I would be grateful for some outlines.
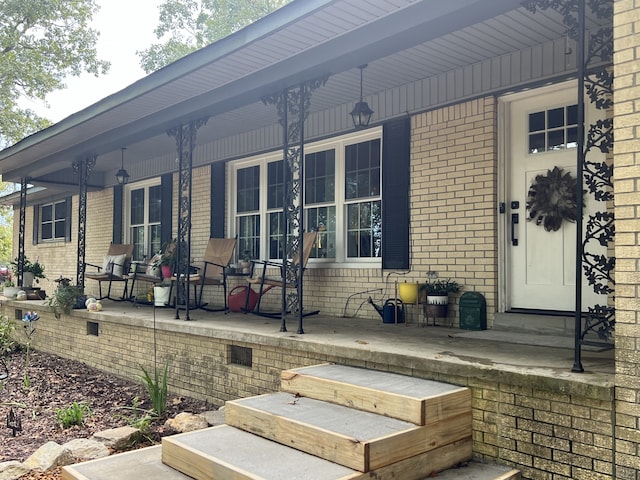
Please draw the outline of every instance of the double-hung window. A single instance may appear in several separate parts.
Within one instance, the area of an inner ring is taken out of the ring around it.
[[[65,241],[69,236],[70,227],[69,206],[70,199],[66,199],[59,201],[38,205],[38,209],[39,221],[37,227],[39,231],[38,242],[44,242]]]
[[[313,262],[367,264],[381,261],[381,171],[381,128],[374,129],[307,144],[303,161],[303,201],[305,230],[319,232],[311,256]],[[231,163],[231,186],[230,191],[234,192],[230,204],[232,221],[238,240],[238,255],[264,259],[281,259],[285,226],[282,214],[285,170],[281,151]]]
[[[151,182],[145,182],[125,186],[127,208],[126,206],[128,233],[127,231],[128,241],[134,245],[133,259],[140,261],[151,256],[161,250],[161,187],[158,180]]]

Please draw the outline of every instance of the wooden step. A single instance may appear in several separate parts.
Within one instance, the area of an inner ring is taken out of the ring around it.
[[[197,480],[288,480],[293,479],[316,480],[342,480],[389,479],[420,480],[461,461],[470,459],[472,455],[472,442],[470,438],[449,444],[367,473],[360,472],[331,462],[232,427],[223,425],[203,430],[163,438],[162,458],[165,463]]]
[[[161,462],[161,445],[140,449],[78,464],[62,467],[62,480],[121,480],[142,479],[165,480],[192,480],[190,477]]]
[[[285,391],[226,402],[225,419],[227,424],[353,469],[363,472],[376,469],[471,436],[471,411],[449,418],[445,421],[419,427],[409,422],[314,399],[296,396]]]
[[[429,380],[386,372],[332,364],[325,364],[289,370],[281,372],[281,390],[309,397],[395,418],[421,425],[436,423],[471,411],[471,390],[467,388]]]

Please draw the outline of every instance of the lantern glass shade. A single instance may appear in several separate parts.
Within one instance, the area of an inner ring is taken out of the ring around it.
[[[357,102],[350,114],[352,116],[354,127],[359,128],[363,128],[368,126],[371,118],[374,111],[368,106],[367,102],[361,101]]]

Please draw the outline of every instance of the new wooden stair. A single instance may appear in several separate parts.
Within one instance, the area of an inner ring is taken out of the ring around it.
[[[64,480],[113,480],[133,478],[219,480],[299,480],[386,479],[420,480],[470,460],[472,456],[471,423],[471,391],[466,388],[400,375],[345,366],[326,364],[281,372],[281,392],[226,402],[225,425],[163,438],[162,445],[63,468]],[[519,472],[504,467],[487,466],[482,477],[482,467],[476,464],[473,476],[465,477],[463,467],[447,478],[489,480],[519,479]]]

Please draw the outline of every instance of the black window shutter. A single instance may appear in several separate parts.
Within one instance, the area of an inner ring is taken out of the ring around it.
[[[37,245],[39,241],[39,234],[40,226],[39,221],[40,205],[33,205],[33,220],[32,243],[33,245]]]
[[[65,199],[65,206],[66,210],[65,219],[65,242],[71,242],[72,228],[72,197],[70,196]]]
[[[211,192],[210,196],[211,200],[210,211],[210,237],[223,238],[225,237],[225,176],[225,162],[218,162],[211,165]]]
[[[173,229],[172,224],[173,177],[173,173],[168,173],[161,176],[161,235],[162,245],[168,244],[172,239],[172,233]]]
[[[113,227],[112,242],[115,244],[122,244],[124,239],[123,230],[123,185],[115,185],[113,188]]]
[[[409,270],[409,216],[410,140],[410,117],[404,118],[387,122],[383,125],[382,178],[382,269]]]

